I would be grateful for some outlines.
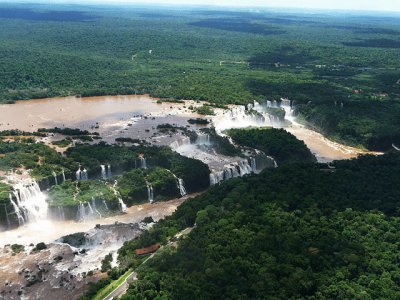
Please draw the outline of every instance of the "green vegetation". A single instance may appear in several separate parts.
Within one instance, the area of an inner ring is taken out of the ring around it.
[[[198,114],[205,115],[215,115],[214,111],[213,111],[212,107],[211,107],[207,105],[203,105],[203,106],[196,108],[196,110],[195,110]]]
[[[32,137],[27,139],[22,139],[6,142],[0,140],[0,170],[7,171],[10,169],[26,169],[31,170],[31,175],[39,181],[53,176],[53,172],[61,175],[63,168],[67,177],[71,177],[74,172],[78,167],[78,164],[72,160],[64,157],[59,153],[42,143],[36,143]]]
[[[33,251],[40,251],[46,249],[47,249],[47,245],[43,242],[39,242],[41,243],[37,243],[35,247],[34,246]]]
[[[316,162],[315,158],[303,141],[298,140],[297,138],[283,129],[267,128],[255,129],[252,128],[248,129],[232,129],[227,132],[233,138],[234,142],[240,145],[257,149],[262,151],[269,156],[272,156],[277,161],[279,165],[288,163],[311,162]]]
[[[53,140],[52,144],[58,146],[62,148],[68,147],[71,143],[71,140],[67,139],[62,139],[64,140],[54,141]]]
[[[399,271],[397,259],[400,220],[399,207],[400,191],[392,187],[400,185],[400,155],[391,154],[379,157],[367,156],[356,160],[336,162],[334,170],[318,164],[291,164],[250,177],[231,180],[181,205],[175,214],[158,223],[155,227],[138,239],[125,244],[119,251],[120,260],[129,257],[134,250],[158,242],[164,243],[177,232],[187,227],[196,226],[187,238],[180,241],[177,249],[165,252],[149,261],[138,270],[138,279],[121,299],[214,299],[216,294],[221,299],[252,299],[265,298],[288,299],[357,299],[361,296],[366,299],[398,299],[400,292],[397,282]]]
[[[144,201],[148,198],[147,191],[147,187],[145,179],[145,174],[143,170],[139,169],[135,169],[128,172],[125,172],[118,181],[118,190],[123,198],[128,204],[139,203]]]
[[[195,118],[197,119],[189,119],[188,122],[190,124],[204,125],[208,125],[210,122],[208,120],[200,118]]]
[[[109,202],[118,201],[112,190],[100,180],[91,180],[75,182],[67,180],[63,183],[59,185],[52,186],[49,192],[49,202],[50,206],[76,206],[81,202],[83,203],[92,201],[92,199],[100,199]]]
[[[11,247],[12,252],[13,250],[13,255],[17,254],[24,251],[25,249],[26,248],[22,245],[16,244],[12,244]]]
[[[109,255],[108,253],[102,261],[101,270],[101,272],[106,272],[110,270],[111,270],[111,265],[113,258],[111,252]]]

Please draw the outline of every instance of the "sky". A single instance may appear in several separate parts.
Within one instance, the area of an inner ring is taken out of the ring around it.
[[[71,0],[70,2],[87,2],[118,3],[128,3],[171,4],[186,4],[193,5],[191,4],[210,5],[231,6],[254,7],[260,6],[265,7],[282,7],[305,8],[330,9],[360,10],[381,11],[400,11],[400,0],[81,0],[83,1],[75,0]],[[68,0],[56,0],[53,2],[69,2]]]
[[[361,10],[378,11],[383,11],[400,12],[400,0],[36,0],[23,0],[20,2],[47,2],[58,3],[62,2],[77,3],[101,3],[112,4],[123,3],[158,4],[195,5],[206,5],[250,7],[259,7],[304,8],[327,9]],[[0,0],[0,2],[13,2],[13,0]]]
[[[143,1],[140,2],[157,3],[191,4],[217,5],[226,6],[254,6],[287,7],[292,7],[328,9],[340,9],[363,10],[370,10],[374,11],[378,10],[391,11],[400,11],[400,0],[157,0]],[[139,2],[135,0],[125,0],[125,2]],[[109,0],[108,2],[117,1],[115,0]],[[119,1],[123,0],[116,0]]]

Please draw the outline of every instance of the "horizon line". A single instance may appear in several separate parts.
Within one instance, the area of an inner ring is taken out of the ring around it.
[[[214,8],[237,9],[249,11],[254,10],[264,10],[271,9],[282,10],[305,11],[310,11],[343,12],[341,13],[347,12],[352,13],[356,12],[365,13],[386,13],[399,14],[400,10],[393,10],[381,9],[381,10],[346,8],[328,8],[312,7],[290,6],[257,5],[251,6],[244,4],[220,4],[210,3],[206,4],[194,3],[174,3],[172,0],[167,2],[158,2],[148,3],[140,1],[130,1],[118,0],[112,3],[105,0],[61,0],[57,1],[45,0],[2,0],[0,4],[39,4],[62,5],[76,5],[107,6],[122,6],[165,7],[193,7]]]

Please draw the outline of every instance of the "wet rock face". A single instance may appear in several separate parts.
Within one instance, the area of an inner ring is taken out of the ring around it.
[[[71,235],[61,238],[59,242],[69,241],[73,246],[63,243],[56,243],[48,244],[46,249],[40,250],[35,250],[34,246],[25,246],[25,251],[14,255],[10,245],[0,249],[0,282],[4,282],[4,285],[0,285],[0,299],[51,299],[64,300],[77,299],[87,291],[88,283],[98,281],[102,276],[99,270],[102,258],[109,253],[115,253],[125,241],[133,239],[143,233],[152,223],[148,224],[144,223],[136,224],[115,223],[110,225],[99,225],[88,231]],[[94,271],[94,276],[87,276],[88,271]]]
[[[85,277],[81,274],[73,274],[73,270],[78,266],[72,249],[69,245],[55,244],[50,244],[47,249],[39,251],[32,251],[32,249],[26,249],[26,251],[13,255],[11,249],[7,246],[0,250],[0,282],[5,282],[0,287],[0,299],[6,299],[45,299],[76,299],[86,291],[88,282],[93,282],[98,280],[99,276]]]

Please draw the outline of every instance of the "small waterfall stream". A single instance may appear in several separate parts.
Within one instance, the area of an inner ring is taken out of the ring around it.
[[[65,172],[63,168],[62,170],[62,178],[63,182],[62,180],[63,183],[66,181]]]
[[[117,196],[117,200],[118,199],[121,212],[125,212],[127,209],[127,205],[124,203],[122,198],[120,194],[116,189],[118,182],[119,181],[115,180],[114,185],[111,187],[113,191],[115,196]],[[105,204],[104,202],[105,206],[107,206],[106,202]]]
[[[17,217],[19,224],[19,226],[21,226],[25,224],[25,220],[22,214],[22,212],[18,205],[17,205],[13,199],[12,195],[10,193],[9,198],[11,203],[14,209],[14,211]]]
[[[183,179],[178,178],[177,181],[177,183],[180,194],[182,197],[186,195],[187,193],[187,192],[184,186],[184,182]]]
[[[145,157],[141,156],[139,158],[139,167],[142,169],[147,169],[147,162]]]
[[[103,180],[106,180],[107,178],[106,168],[105,165],[101,165],[100,168],[101,166],[101,176]]]
[[[152,183],[150,183],[146,181],[148,193],[148,199],[149,203],[153,203],[154,201],[154,193],[153,188],[151,184]]]
[[[58,185],[58,181],[56,172],[53,171],[52,174],[54,178],[55,184],[56,185]]]
[[[86,169],[81,170],[81,167],[79,167],[79,168],[76,172],[76,180],[78,181],[82,180],[86,180],[90,179],[88,177],[88,173]]]
[[[63,206],[58,206],[58,218],[60,221],[64,221],[65,219],[65,215]]]

